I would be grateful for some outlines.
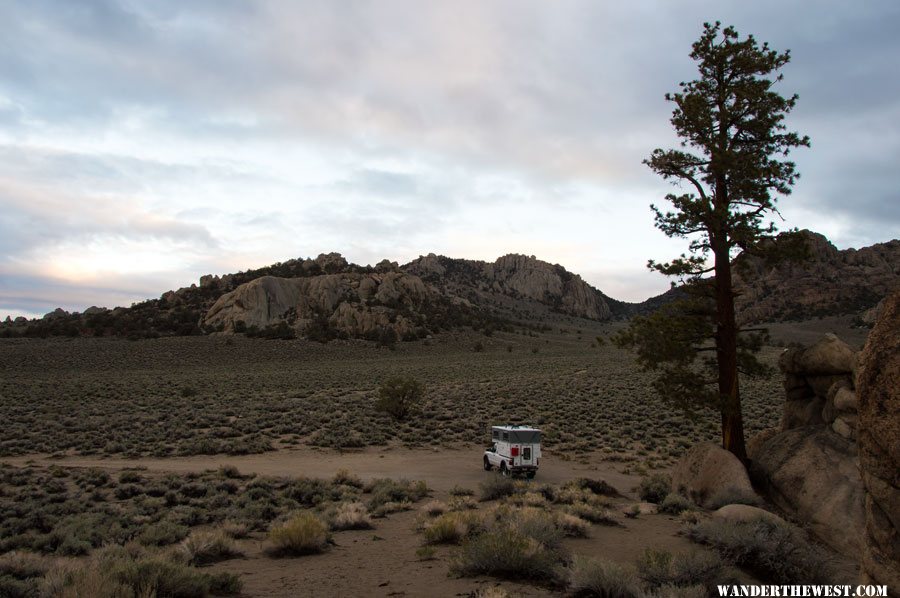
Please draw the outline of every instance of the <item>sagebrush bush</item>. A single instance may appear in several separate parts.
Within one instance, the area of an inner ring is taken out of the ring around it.
[[[673,555],[666,551],[647,549],[639,559],[637,565],[638,575],[652,588],[658,588],[662,586],[692,586],[699,585],[710,588],[714,582],[720,579],[724,569],[724,564],[719,556],[713,553],[694,551]]]
[[[446,513],[439,516],[425,526],[424,530],[425,541],[429,544],[456,544],[462,541],[470,531],[470,526],[467,520],[457,513]]]
[[[25,579],[39,577],[45,574],[49,567],[48,561],[44,557],[30,552],[12,551],[0,556],[0,576],[6,575],[18,579]]]
[[[692,510],[696,508],[693,502],[679,494],[675,493],[671,493],[659,504],[659,512],[674,515],[680,515],[683,511]]]
[[[371,494],[368,504],[369,509],[373,511],[386,503],[408,503],[417,502],[428,495],[429,490],[425,482],[420,480],[413,482],[404,479],[396,480],[383,478],[370,480],[365,486],[365,490]]]
[[[350,503],[342,503],[328,511],[327,518],[330,529],[337,531],[344,530],[372,529],[373,525],[369,514],[364,504],[357,502]]]
[[[88,560],[77,563],[63,563],[50,570],[41,582],[41,595],[65,598],[97,597],[102,598],[125,598],[150,596],[188,598],[204,598],[211,593],[222,595],[239,593],[243,585],[236,574],[223,572],[213,574],[205,573],[185,563],[162,554],[150,554],[136,545],[113,545],[97,550]]]
[[[669,493],[671,483],[669,476],[657,473],[643,478],[641,481],[638,489],[641,500],[652,503],[658,504],[662,502]]]
[[[571,537],[585,538],[589,536],[591,526],[589,522],[575,515],[567,513],[559,513],[556,517],[557,526],[561,529],[566,536]]]
[[[645,594],[637,576],[633,570],[607,560],[589,558],[577,554],[573,559],[568,571],[568,578],[569,588],[575,596],[584,597],[613,598],[644,598]]]
[[[619,523],[608,509],[583,502],[575,502],[567,507],[567,511],[580,518],[592,523],[606,525],[619,525]]]
[[[222,531],[195,531],[181,543],[180,548],[188,563],[195,565],[202,565],[222,561],[242,555],[233,540]]]
[[[310,512],[301,512],[285,522],[270,529],[268,536],[273,545],[273,553],[280,555],[300,555],[321,552],[327,548],[330,538],[326,525],[316,516]]]
[[[512,495],[517,492],[517,487],[515,481],[510,478],[496,475],[490,477],[480,484],[480,501],[487,501],[494,500]]]
[[[424,505],[422,508],[423,512],[432,517],[440,515],[446,512],[448,508],[444,502],[436,500],[432,500]]]
[[[463,576],[485,574],[518,579],[553,580],[558,577],[558,566],[559,556],[556,551],[548,548],[536,540],[508,527],[500,527],[478,534],[464,542],[459,552],[451,564],[451,571]]]
[[[163,546],[173,544],[182,540],[189,534],[189,527],[181,525],[168,520],[163,520],[145,527],[137,537],[138,542],[146,546]]]
[[[712,519],[690,526],[687,530],[687,535],[691,540],[711,546],[724,558],[759,575],[764,579],[780,583],[828,583],[832,580],[825,554],[821,548],[809,542],[800,530],[788,524],[762,519],[746,522],[736,522],[717,519]]]

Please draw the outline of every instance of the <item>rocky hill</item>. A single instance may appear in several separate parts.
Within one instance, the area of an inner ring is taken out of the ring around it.
[[[736,284],[740,292],[736,307],[744,322],[759,322],[783,320],[800,320],[829,315],[859,314],[875,306],[882,299],[900,287],[900,239],[859,249],[839,250],[822,235],[807,230],[802,231],[809,253],[809,260],[794,262],[786,262],[774,267],[767,266],[763,260],[755,258],[744,259],[747,267],[746,273],[737,277]]]
[[[197,285],[163,293],[160,298],[113,310],[95,307],[73,314],[58,309],[39,320],[8,321],[0,325],[0,336],[113,335],[135,338],[220,332],[233,332],[284,338],[299,335],[322,340],[355,337],[391,342],[398,339],[411,339],[464,325],[482,329],[541,328],[553,314],[603,321],[651,311],[683,294],[678,288],[636,305],[613,300],[563,267],[523,255],[509,254],[491,262],[457,259],[429,254],[402,266],[385,260],[373,267],[350,264],[338,253],[329,253],[313,259],[295,259],[258,269],[220,276],[204,275]],[[896,240],[857,250],[838,250],[820,234],[803,231],[809,248],[810,260],[771,267],[759,258],[741,258],[743,275],[738,277],[738,312],[744,322],[804,319],[822,315],[861,314],[900,286],[900,241]]]

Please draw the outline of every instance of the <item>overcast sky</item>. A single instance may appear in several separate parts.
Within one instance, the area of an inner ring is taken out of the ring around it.
[[[428,252],[486,261],[514,251],[561,264],[614,298],[638,301],[668,289],[666,278],[646,271],[646,260],[674,258],[686,245],[655,230],[649,206],[673,189],[640,163],[655,148],[675,145],[664,94],[696,75],[689,51],[705,21],[720,20],[792,54],[780,91],[801,97],[787,124],[812,138],[812,148],[793,155],[802,174],[793,194],[780,202],[785,226],[824,232],[839,248],[860,247],[900,236],[900,2],[886,1],[544,1],[309,1],[23,0],[0,3],[0,316],[40,315],[58,306],[79,311],[90,305],[127,305],[194,282],[204,273],[226,273],[336,250],[355,263],[373,264],[385,258],[403,263]]]

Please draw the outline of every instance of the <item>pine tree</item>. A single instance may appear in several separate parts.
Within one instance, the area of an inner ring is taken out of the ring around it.
[[[629,328],[617,338],[620,345],[634,348],[642,368],[660,372],[654,386],[664,395],[688,410],[700,403],[717,407],[721,414],[723,447],[746,462],[739,375],[762,375],[767,369],[754,357],[764,340],[759,331],[743,330],[736,323],[733,259],[742,253],[773,258],[781,252],[774,240],[777,195],[788,195],[799,174],[787,156],[792,148],[809,145],[809,138],[786,130],[784,118],[794,107],[798,96],[783,97],[773,89],[783,76],[777,72],[789,62],[790,53],[771,50],[766,42],[760,46],[752,35],[742,40],[734,28],[705,23],[704,31],[690,55],[698,64],[699,79],[680,83],[680,92],[665,95],[666,100],[675,103],[671,123],[681,140],[681,149],[656,149],[644,163],[665,179],[685,188],[687,192],[665,196],[673,208],[665,211],[653,205],[656,226],[668,236],[689,239],[689,252],[668,263],[649,262],[648,267],[663,274],[680,278],[686,298],[646,317],[634,318]]]

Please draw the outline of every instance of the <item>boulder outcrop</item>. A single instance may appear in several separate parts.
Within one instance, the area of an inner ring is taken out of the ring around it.
[[[221,296],[208,311],[203,321],[204,327],[225,332],[243,331],[252,328],[263,329],[284,322],[298,330],[305,328],[314,318],[325,318],[330,326],[350,336],[369,336],[389,327],[399,336],[412,332],[417,324],[403,313],[423,314],[428,303],[437,299],[435,292],[418,277],[398,272],[388,272],[383,274],[361,274],[357,273],[327,274],[303,278],[283,278],[264,276],[239,286],[235,290]]]
[[[438,286],[443,292],[462,297],[475,303],[489,302],[496,297],[530,300],[548,305],[556,311],[574,316],[598,320],[610,319],[611,313],[609,302],[603,294],[561,266],[541,261],[532,256],[513,254],[502,256],[492,263],[478,261],[455,259],[429,254],[402,266],[403,271],[416,275]]]
[[[886,584],[889,588],[889,596],[900,592],[900,291],[887,298],[881,307],[876,323],[859,358],[858,383],[857,387],[859,432],[858,437],[862,478],[865,489],[865,530],[861,570],[863,583]]]
[[[857,249],[839,250],[822,235],[809,231],[801,231],[809,252],[809,260],[786,262],[773,266],[762,259],[748,256],[741,259],[744,275],[737,271],[736,282],[741,291],[735,306],[744,322],[759,322],[790,319],[804,319],[820,315],[832,315],[838,313],[861,313],[877,304],[879,300],[900,288],[900,239]]]
[[[730,452],[712,443],[702,443],[694,446],[682,457],[673,470],[671,484],[672,491],[691,499],[697,504],[706,508],[715,508],[734,502],[755,502],[756,496],[745,468],[738,458]]]
[[[864,518],[864,493],[858,470],[858,453],[855,441],[858,429],[857,402],[853,372],[856,362],[854,351],[833,334],[826,334],[820,341],[807,348],[788,349],[779,358],[779,367],[784,375],[785,401],[779,431],[765,434],[748,445],[748,454],[751,460],[751,476],[771,501],[795,519],[807,525],[819,538],[847,556],[857,556],[861,545],[861,534]]]

